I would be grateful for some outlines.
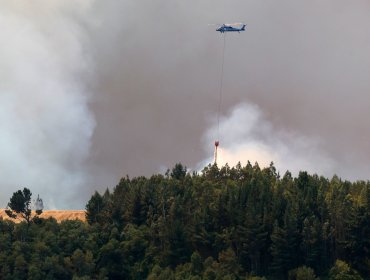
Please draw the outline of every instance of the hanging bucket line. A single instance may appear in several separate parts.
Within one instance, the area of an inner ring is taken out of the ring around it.
[[[224,70],[225,53],[226,43],[226,33],[223,33],[223,45],[222,56],[221,73],[219,87],[219,98],[217,116],[217,141],[219,141],[220,133],[220,128],[219,130],[220,122],[221,109],[222,101],[223,86]]]

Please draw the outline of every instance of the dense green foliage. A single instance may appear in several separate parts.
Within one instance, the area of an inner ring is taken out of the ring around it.
[[[95,193],[86,205],[88,223],[77,221],[65,221],[59,224],[53,219],[34,221],[30,226],[27,241],[20,238],[26,227],[25,223],[15,224],[8,221],[0,221],[0,279],[193,279],[292,279],[370,279],[370,206],[370,182],[346,182],[335,176],[330,180],[303,171],[295,178],[288,172],[281,178],[273,166],[262,169],[256,164],[230,168],[226,165],[220,169],[216,165],[206,167],[201,174],[189,174],[180,163],[171,170],[164,175],[155,175],[151,177],[123,178],[111,193],[108,189],[104,194]]]

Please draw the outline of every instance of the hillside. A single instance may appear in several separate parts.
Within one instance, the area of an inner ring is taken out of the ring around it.
[[[95,192],[86,204],[86,222],[65,219],[84,219],[84,211],[45,211],[44,217],[51,216],[62,222],[58,223],[53,219],[40,220],[27,226],[23,223],[16,224],[0,221],[0,279],[135,279],[198,280],[202,279],[257,280],[342,279],[370,279],[369,255],[370,241],[370,181],[348,182],[334,176],[330,179],[303,171],[295,177],[288,171],[282,177],[272,164],[264,169],[249,163],[245,166],[238,165],[234,167],[211,165],[204,168],[201,173],[189,173],[180,163],[164,175],[158,174],[148,177],[122,178],[116,187],[103,193]],[[23,199],[29,192],[25,190],[18,193],[18,198]]]
[[[42,218],[47,218],[51,217],[55,218],[58,222],[60,222],[64,220],[76,220],[86,221],[85,215],[85,211],[83,210],[46,210],[39,216]],[[9,219],[5,212],[5,209],[0,209],[0,219]],[[15,220],[15,222],[20,222],[20,220]]]

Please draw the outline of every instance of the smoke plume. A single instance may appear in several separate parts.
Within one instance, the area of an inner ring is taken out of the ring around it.
[[[245,166],[249,160],[252,164],[256,162],[262,167],[267,167],[272,161],[282,175],[288,170],[297,176],[299,171],[303,170],[328,176],[332,176],[335,169],[335,162],[327,155],[320,145],[320,139],[304,136],[292,131],[285,131],[276,127],[265,118],[259,106],[243,103],[233,107],[230,113],[221,118],[220,123],[220,134],[221,146],[219,147],[217,164],[220,166],[227,164],[234,166],[239,162]],[[206,146],[210,144],[217,134],[217,125],[214,124],[207,132],[203,140]],[[201,163],[201,167],[212,161],[212,157]]]
[[[281,172],[303,169],[330,177],[335,173],[346,179],[368,179],[370,167],[370,134],[369,125],[370,81],[368,77],[370,70],[370,3],[364,0],[350,2],[342,0],[314,1],[237,0],[233,1],[215,0],[102,1],[78,0],[71,2],[59,0],[25,2],[1,0],[0,23],[2,27],[0,50],[0,183],[1,194],[0,203],[4,206],[13,192],[22,187],[28,187],[43,198],[46,208],[83,208],[92,192],[114,186],[122,176],[150,175],[172,167],[178,161],[193,169],[200,162],[211,163],[218,104],[223,37],[208,23],[247,22],[247,31],[227,35],[226,41],[223,92],[220,126],[222,155],[225,162],[259,161],[262,166],[273,161]]]
[[[70,8],[61,1],[35,1],[28,3],[21,1],[1,1],[0,26],[6,27],[1,31],[0,58],[0,135],[1,207],[5,207],[6,203],[13,192],[24,187],[30,188],[34,195],[40,194],[48,208],[63,207],[82,207],[75,202],[80,200],[77,196],[87,196],[79,193],[81,186],[86,183],[84,160],[88,157],[95,122],[92,114],[88,107],[89,94],[83,80],[87,79],[92,67],[88,55],[83,47],[85,38],[75,16],[83,16],[85,8],[81,3]]]

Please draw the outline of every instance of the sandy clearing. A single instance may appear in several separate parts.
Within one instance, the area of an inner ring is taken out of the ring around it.
[[[85,210],[46,210],[39,216],[42,218],[47,218],[51,217],[55,218],[58,222],[60,222],[64,220],[76,220],[86,221],[85,214]],[[4,209],[0,209],[0,219],[10,219],[6,214]],[[20,222],[19,218],[14,220],[16,222]]]

